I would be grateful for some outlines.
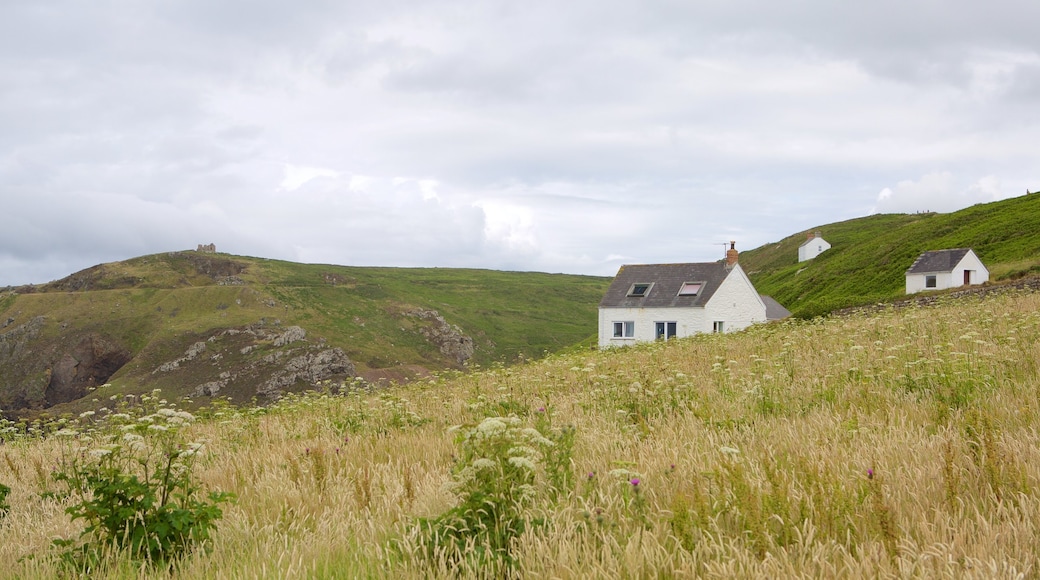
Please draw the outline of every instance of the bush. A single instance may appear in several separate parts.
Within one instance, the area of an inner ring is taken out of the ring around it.
[[[573,479],[564,473],[569,468],[574,432],[572,428],[556,433],[524,426],[519,418],[513,416],[486,418],[478,424],[460,428],[456,437],[461,452],[454,471],[453,488],[460,498],[457,506],[437,518],[420,520],[419,526],[427,558],[444,558],[456,566],[466,560],[469,566],[484,573],[506,572],[516,565],[512,552],[512,542],[526,530],[530,522],[526,512],[538,493],[538,483],[540,471],[543,479],[550,479],[543,486],[553,496]],[[560,452],[554,453],[557,446],[553,438],[564,444]],[[547,431],[550,424],[539,420],[539,427]],[[539,468],[550,463],[548,473]]]
[[[108,549],[123,552],[134,558],[156,563],[168,562],[205,543],[222,514],[220,504],[232,499],[232,494],[211,492],[203,499],[192,474],[202,443],[182,443],[178,429],[192,420],[191,414],[169,408],[159,408],[155,413],[135,419],[125,414],[116,415],[110,430],[123,434],[118,438],[111,433],[100,436],[102,444],[91,449],[77,448],[66,454],[54,476],[55,480],[65,484],[74,503],[65,510],[75,520],[83,519],[87,525],[77,540],[59,540],[54,543],[63,550],[62,558],[82,571],[91,569]],[[78,435],[67,430],[64,435]]]

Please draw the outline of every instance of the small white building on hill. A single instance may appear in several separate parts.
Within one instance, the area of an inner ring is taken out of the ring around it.
[[[831,244],[824,240],[819,232],[811,232],[807,234],[807,240],[800,245],[798,251],[798,261],[802,262],[813,259],[821,253],[831,248]]]
[[[989,272],[971,248],[959,248],[925,252],[919,256],[906,272],[906,293],[910,294],[927,290],[939,290],[971,285],[979,285],[989,280]]]
[[[697,333],[734,331],[767,320],[767,306],[739,265],[736,244],[732,242],[726,260],[717,262],[622,266],[599,305],[599,347],[621,346],[648,341],[690,336]],[[774,308],[773,317],[780,318],[789,313],[773,301],[778,310]]]

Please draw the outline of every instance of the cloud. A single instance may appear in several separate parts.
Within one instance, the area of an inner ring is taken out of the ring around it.
[[[965,185],[957,181],[951,173],[947,172],[925,174],[917,181],[907,180],[901,181],[892,188],[886,187],[879,192],[876,205],[872,213],[886,213],[951,212],[974,204],[991,202],[1013,196],[1003,192],[999,178],[991,175],[983,177],[972,183]]]
[[[1036,187],[1033,146],[1040,122],[1034,110],[1040,84],[1040,57],[1032,24],[1040,18],[1040,5],[1012,1],[927,3],[734,0],[726,3],[612,0],[561,2],[375,1],[285,3],[187,0],[168,4],[45,0],[12,4],[0,25],[0,285],[45,281],[97,263],[213,242],[223,251],[278,258],[372,265],[460,266],[612,274],[620,263],[716,259],[720,242],[735,239],[743,250],[813,227],[878,211],[947,210]]]

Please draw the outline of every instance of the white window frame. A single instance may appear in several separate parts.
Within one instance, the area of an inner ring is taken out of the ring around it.
[[[629,339],[634,338],[635,334],[634,327],[636,322],[632,321],[615,321],[612,323],[613,333],[613,338],[618,339]]]
[[[713,321],[713,333],[725,333],[725,321]]]
[[[925,288],[930,288],[932,289],[937,288],[937,275],[925,275]]]
[[[677,337],[677,321],[655,321],[654,325],[655,331],[655,340],[669,340]]]

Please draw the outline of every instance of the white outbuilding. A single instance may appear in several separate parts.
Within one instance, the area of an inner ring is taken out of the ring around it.
[[[599,347],[623,346],[641,342],[685,337],[699,333],[736,331],[770,318],[766,304],[738,263],[738,253],[732,241],[726,259],[718,262],[638,265],[622,265],[599,305]],[[779,318],[790,314],[777,303],[772,317]]]
[[[989,280],[989,271],[971,248],[959,248],[925,252],[920,255],[906,272],[906,293],[910,294],[928,290],[939,290],[964,286],[983,284]]]
[[[823,239],[820,232],[811,232],[807,234],[807,240],[800,245],[798,249],[798,261],[802,262],[813,259],[823,252],[831,248],[831,244]]]

